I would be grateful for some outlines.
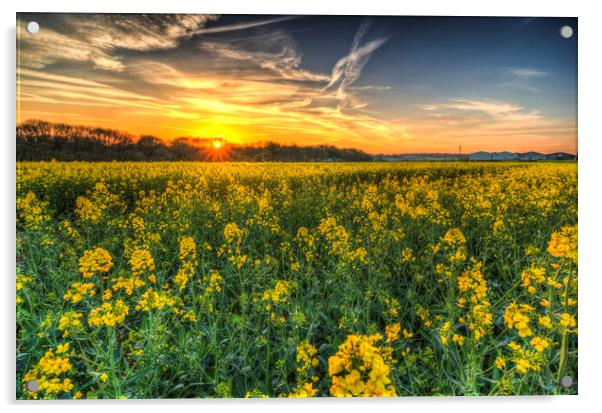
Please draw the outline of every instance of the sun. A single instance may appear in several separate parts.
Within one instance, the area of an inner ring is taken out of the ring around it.
[[[207,152],[209,159],[214,160],[227,160],[229,153],[230,149],[230,145],[224,139],[220,137],[215,137],[217,138],[212,139],[207,148]]]

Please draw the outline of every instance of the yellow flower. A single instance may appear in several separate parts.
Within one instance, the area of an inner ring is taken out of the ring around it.
[[[576,265],[578,257],[578,225],[573,226],[568,226],[562,227],[560,231],[554,232],[548,245],[547,251],[553,256],[572,260]]]
[[[502,357],[497,357],[495,361],[495,366],[499,369],[501,369],[505,367],[506,363],[505,359]]]
[[[154,290],[153,288],[150,288],[145,291],[135,307],[136,311],[149,311],[152,309],[162,309],[166,307],[174,311],[177,311],[177,300],[171,295],[169,291],[163,291],[159,292]]]
[[[547,316],[540,316],[538,320],[538,324],[546,328],[551,329],[553,328],[552,321],[551,323],[551,318]]]
[[[549,341],[540,337],[536,336],[537,337],[532,338],[530,342],[530,343],[538,352],[542,352],[550,346],[550,345]]]
[[[16,205],[17,215],[25,227],[32,230],[40,230],[46,223],[50,221],[51,217],[47,210],[48,202],[40,201],[34,192],[29,192],[23,197],[17,198]]]
[[[439,328],[438,333],[439,331],[440,340],[442,345],[447,345],[449,342],[449,338],[452,333],[450,323],[451,322],[447,321]]]
[[[515,328],[518,332],[520,337],[526,337],[532,335],[532,331],[529,324],[530,320],[528,314],[532,312],[534,308],[528,305],[524,304],[520,304],[512,303],[506,309],[503,317],[505,322],[509,328]]]
[[[446,233],[443,238],[444,241],[450,244],[463,244],[467,241],[466,240],[462,232],[459,228],[450,228]]]
[[[146,249],[135,249],[132,253],[129,262],[134,276],[139,276],[147,272],[151,272],[155,270],[155,265],[154,260],[150,252]]]
[[[58,345],[56,350],[57,354],[61,354],[65,353],[69,350],[70,344],[68,343],[64,343],[66,344],[60,344]]]
[[[73,382],[64,375],[72,370],[72,366],[68,357],[62,357],[54,354],[52,349],[47,351],[37,364],[26,373],[23,378],[24,390],[27,392],[26,383],[33,381],[38,382],[38,389],[33,392],[28,392],[28,397],[33,398],[37,398],[40,393],[46,398],[55,397],[62,393],[67,393],[73,389]]]
[[[82,318],[84,314],[73,311],[66,311],[61,317],[58,325],[58,329],[63,332],[63,336],[66,337],[79,330],[82,326],[81,318]]]
[[[344,343],[339,345],[338,352],[328,359],[328,369],[332,384],[329,392],[335,397],[360,396],[396,396],[396,392],[389,376],[390,368],[388,364],[392,359],[392,349],[388,347],[379,347],[375,344],[383,338],[379,333],[371,336],[355,335],[349,335]]]
[[[85,296],[93,297],[95,294],[94,287],[94,283],[81,283],[77,282],[71,284],[70,288],[64,296],[64,300],[69,301],[75,304],[82,300]]]
[[[122,300],[118,300],[115,302],[104,302],[101,306],[91,310],[88,319],[88,325],[95,327],[103,327],[101,326],[113,327],[117,324],[123,322],[129,311],[127,306]]]
[[[303,398],[312,397],[316,395],[317,391],[318,390],[313,388],[313,383],[306,383],[299,385],[296,391],[288,395],[289,398]]]
[[[298,345],[296,351],[296,360],[299,366],[296,370],[302,373],[307,373],[311,366],[317,365],[318,361],[314,356],[317,354],[317,349],[306,340],[302,340]]]
[[[97,274],[102,274],[107,272],[112,268],[113,264],[110,254],[103,248],[98,247],[91,250],[86,250],[83,255],[79,260],[79,270],[84,278],[89,278]]]
[[[567,313],[563,313],[559,322],[561,325],[567,328],[570,327],[574,327],[576,326],[576,322],[573,316]]]
[[[393,323],[395,324],[388,325],[385,327],[386,339],[387,342],[391,342],[396,340],[399,338],[399,334],[401,329],[401,324],[399,323]]]
[[[460,346],[462,346],[464,343],[464,336],[459,335],[454,333],[452,336],[452,341]]]
[[[99,377],[100,381],[104,383],[107,381],[108,377],[108,375],[107,374],[103,372]]]

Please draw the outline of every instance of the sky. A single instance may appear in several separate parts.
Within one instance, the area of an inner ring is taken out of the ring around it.
[[[325,144],[361,149],[369,153],[469,153],[481,150],[523,152],[529,151],[577,153],[577,18],[455,17],[219,15],[55,14],[23,13],[17,15],[17,122],[35,119],[117,129],[138,135],[151,134],[168,140],[179,136],[220,137],[235,144],[265,141],[303,145]],[[25,28],[29,21],[39,22],[40,32],[31,35]],[[574,33],[569,39],[560,35],[561,27],[571,26]]]

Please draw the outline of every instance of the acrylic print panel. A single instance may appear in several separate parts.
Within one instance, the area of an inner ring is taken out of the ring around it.
[[[40,14],[17,15],[17,82],[16,395],[18,399],[90,399],[478,395],[552,395],[577,393],[577,165],[576,86],[577,20],[573,18],[522,18],[349,16]]]

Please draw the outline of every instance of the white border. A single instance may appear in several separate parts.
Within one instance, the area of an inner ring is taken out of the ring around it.
[[[310,410],[342,409],[352,412],[370,410],[470,412],[502,412],[527,410],[544,412],[589,410],[600,400],[602,337],[601,329],[602,273],[599,262],[602,234],[600,215],[602,211],[601,180],[602,149],[600,76],[602,72],[600,46],[602,21],[594,2],[505,0],[496,3],[473,0],[397,2],[382,0],[254,0],[185,1],[181,0],[147,1],[125,0],[82,1],[54,0],[48,1],[21,0],[17,2],[4,0],[1,4],[2,36],[0,66],[3,93],[0,101],[2,157],[0,186],[2,217],[1,277],[2,281],[2,323],[0,389],[2,402],[8,409],[51,412],[82,410],[96,411],[136,409],[160,412],[172,406],[186,411],[269,411],[306,412]],[[416,398],[342,401],[330,399],[308,400],[199,400],[123,402],[28,403],[14,402],[14,276],[15,250],[14,244],[15,152],[15,15],[16,11],[47,12],[142,12],[189,13],[198,12],[249,14],[361,14],[500,16],[567,16],[579,18],[579,208],[580,234],[579,369],[579,395],[562,397],[460,398]]]

